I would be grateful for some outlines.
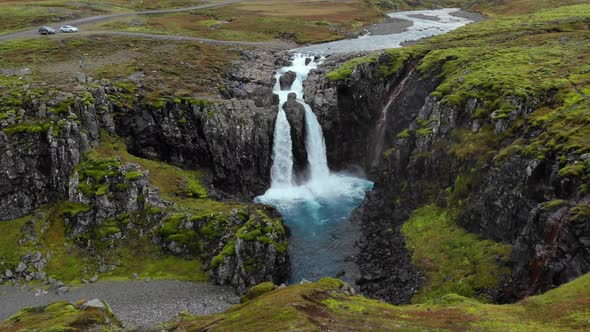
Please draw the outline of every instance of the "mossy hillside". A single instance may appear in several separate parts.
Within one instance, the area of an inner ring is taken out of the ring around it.
[[[341,289],[344,284],[339,280],[327,278],[315,283],[289,286],[285,288],[273,290],[232,308],[226,312],[210,316],[197,317],[186,314],[181,316],[179,321],[165,324],[166,331],[175,331],[198,330],[205,327],[212,331],[228,331],[232,330],[255,331],[297,330],[302,331],[330,330],[337,331],[454,330],[494,331],[565,331],[581,331],[590,328],[590,324],[587,319],[587,309],[590,302],[590,273],[542,295],[531,297],[515,304],[501,305],[485,304],[454,294],[445,295],[438,303],[419,304],[396,306],[360,296],[351,296]]]
[[[67,201],[48,207],[43,216],[30,221],[38,233],[33,240],[22,243],[16,247],[19,240],[28,236],[21,229],[25,219],[0,223],[0,229],[14,235],[15,242],[4,241],[0,246],[0,254],[5,257],[6,266],[14,267],[26,250],[52,253],[45,272],[50,276],[68,283],[79,283],[81,278],[90,279],[101,265],[116,268],[101,274],[101,278],[117,279],[128,278],[135,272],[141,277],[202,281],[208,279],[201,266],[204,258],[208,260],[211,253],[202,249],[202,243],[197,242],[198,254],[183,258],[168,253],[152,242],[149,230],[159,227],[157,223],[167,212],[172,216],[177,213],[190,215],[194,222],[199,222],[198,229],[203,229],[203,237],[210,241],[215,241],[229,230],[224,224],[231,211],[243,205],[239,204],[218,202],[208,198],[206,190],[201,183],[204,173],[198,170],[185,170],[163,163],[135,157],[128,153],[121,139],[104,135],[100,148],[90,152],[76,168],[79,182],[79,188],[90,201],[104,195],[115,195],[126,190],[129,184],[136,180],[136,172],[120,183],[111,182],[116,178],[124,179],[120,166],[129,162],[138,164],[149,171],[152,184],[158,186],[164,199],[171,201],[176,204],[165,209],[144,204],[144,209],[130,214],[122,214],[107,219],[89,231],[70,237],[72,225],[64,221],[92,211],[92,206]],[[170,234],[174,240],[183,239],[188,242],[200,239],[192,236],[191,230],[180,229],[176,234]],[[87,249],[88,243],[92,243],[92,252]],[[117,239],[117,233],[124,237],[123,241]]]
[[[3,322],[0,326],[0,330],[5,331],[91,331],[112,331],[121,329],[122,325],[113,314],[107,305],[104,310],[97,308],[86,308],[84,311],[81,307],[82,303],[74,304],[64,301],[52,303],[46,306],[29,308],[25,308],[15,315]]]
[[[13,270],[19,263],[21,258],[28,250],[33,249],[28,246],[24,246],[19,242],[23,237],[23,228],[32,226],[31,222],[32,216],[27,216],[25,217],[13,220],[0,222],[3,238],[2,244],[0,247],[0,271],[4,271],[7,269]]]
[[[49,258],[45,271],[49,277],[71,284],[79,284],[82,278],[90,279],[96,272],[100,265],[115,266],[114,270],[101,274],[101,279],[129,279],[132,273],[136,273],[141,277],[149,277],[155,279],[175,279],[180,280],[203,281],[207,280],[207,275],[201,270],[202,262],[198,259],[185,259],[165,253],[149,239],[134,232],[128,231],[126,241],[113,246],[98,246],[94,252],[94,256],[89,255],[89,251],[75,244],[75,240],[67,236],[67,227],[64,221],[66,217],[87,211],[88,207],[70,202],[63,202],[58,204],[44,207],[27,217],[11,221],[4,221],[0,223],[0,232],[10,235],[10,241],[1,241],[0,246],[0,260],[2,269],[13,269],[18,263],[21,257],[28,252],[38,251]],[[121,220],[127,219],[131,222],[139,222],[145,220],[145,216],[117,216]],[[107,220],[104,228],[98,228],[97,232],[108,230],[111,221]]]
[[[426,273],[427,283],[413,298],[413,302],[437,302],[447,294],[452,293],[467,297],[474,297],[486,301],[490,301],[486,296],[486,291],[501,286],[502,282],[508,280],[511,270],[506,266],[510,258],[512,247],[487,240],[479,239],[476,235],[467,233],[455,223],[454,213],[437,207],[432,204],[415,210],[408,221],[402,227],[402,232],[406,240],[406,245],[411,252],[413,263]]]

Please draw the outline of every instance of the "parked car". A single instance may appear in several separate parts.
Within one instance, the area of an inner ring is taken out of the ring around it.
[[[43,26],[38,29],[38,32],[42,35],[50,35],[55,34],[55,29],[52,28],[47,26]]]
[[[70,25],[65,25],[60,27],[60,32],[67,33],[69,33],[78,32],[78,28],[75,27]]]

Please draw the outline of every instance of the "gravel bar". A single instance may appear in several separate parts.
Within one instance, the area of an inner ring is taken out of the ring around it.
[[[4,321],[25,307],[39,306],[60,300],[75,302],[82,299],[88,300],[98,298],[109,304],[115,314],[122,322],[126,328],[137,328],[153,326],[158,323],[172,320],[180,311],[187,311],[197,315],[207,315],[224,311],[234,304],[239,303],[239,298],[231,287],[209,285],[211,284],[168,280],[146,281],[140,280],[132,281],[100,281],[96,283],[77,286],[71,289],[64,295],[58,296],[54,290],[49,290],[45,295],[37,290],[28,290],[13,286],[0,285],[0,321]]]

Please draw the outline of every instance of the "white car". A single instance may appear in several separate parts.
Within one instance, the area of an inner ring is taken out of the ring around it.
[[[65,25],[60,27],[60,32],[67,33],[69,33],[78,32],[78,28],[75,27],[70,25]]]

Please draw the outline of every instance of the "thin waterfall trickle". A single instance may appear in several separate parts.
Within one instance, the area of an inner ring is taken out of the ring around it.
[[[381,160],[381,154],[384,146],[385,136],[385,131],[387,120],[387,114],[389,109],[393,103],[401,93],[403,90],[407,81],[411,77],[414,72],[415,68],[412,68],[401,81],[394,89],[390,95],[386,104],[382,110],[380,118],[375,130],[371,144],[373,145],[373,149],[371,155],[371,167],[375,167],[378,166]]]

